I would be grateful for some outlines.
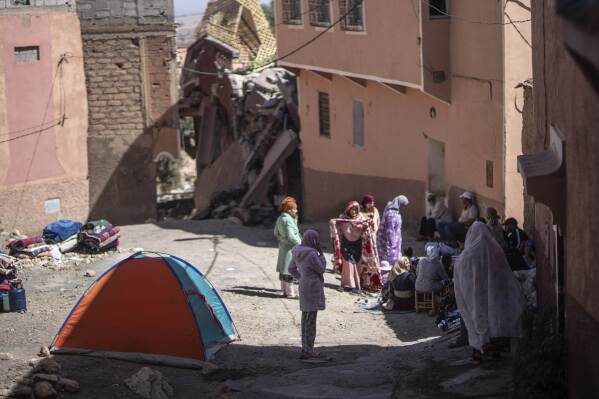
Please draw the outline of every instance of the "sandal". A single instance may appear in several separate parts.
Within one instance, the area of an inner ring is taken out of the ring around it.
[[[322,363],[326,363],[333,360],[331,357],[327,356],[323,356],[318,352],[314,351],[313,353],[302,352],[301,356],[300,357],[300,361],[308,363],[312,363],[317,364]]]
[[[481,363],[483,360],[482,354],[479,350],[473,349],[473,354],[472,352],[471,359],[472,361],[477,363]]]

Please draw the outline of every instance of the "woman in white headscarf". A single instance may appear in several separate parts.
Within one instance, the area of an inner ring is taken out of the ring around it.
[[[468,338],[470,346],[474,349],[473,360],[481,360],[481,354],[486,350],[492,338],[520,337],[520,320],[525,304],[525,298],[513,274],[502,249],[487,226],[480,222],[475,222],[470,228],[466,238],[464,251],[460,256],[454,268],[454,286],[457,304],[462,318],[468,331]]]
[[[445,269],[441,262],[440,251],[440,246],[436,243],[427,243],[425,247],[426,257],[421,258],[417,266],[417,277],[415,287],[417,291],[422,292],[440,291],[446,284],[449,278]]]
[[[401,232],[402,222],[402,218],[399,211],[401,207],[407,206],[409,202],[407,197],[400,195],[388,203],[384,211],[382,221],[377,232],[377,245],[380,262],[386,261],[390,265],[395,265],[401,256],[402,238]]]

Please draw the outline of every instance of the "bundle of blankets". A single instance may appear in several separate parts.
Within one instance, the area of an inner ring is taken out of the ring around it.
[[[95,253],[117,248],[119,244],[120,233],[120,229],[114,226],[107,221],[103,219],[101,220],[89,222],[82,226],[79,236],[79,244],[90,252]]]
[[[10,256],[17,256],[22,255],[33,258],[37,257],[48,256],[60,261],[62,254],[79,250],[83,252],[94,253],[102,252],[111,249],[117,248],[119,244],[120,229],[114,226],[105,220],[91,221],[85,224],[69,220],[60,220],[49,225],[44,228],[41,236],[29,237],[13,240],[8,243],[7,248]]]

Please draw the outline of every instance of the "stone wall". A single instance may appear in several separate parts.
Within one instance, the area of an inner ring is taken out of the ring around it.
[[[116,39],[101,39],[89,38],[84,41],[85,66],[87,79],[89,108],[89,137],[112,137],[118,135],[137,135],[145,128],[144,120],[142,90],[140,42],[138,38]]]
[[[152,135],[146,131],[143,94],[141,39],[137,38],[97,38],[92,36],[84,39],[85,66],[87,78],[89,110],[89,119],[88,142],[89,154],[91,218],[106,218],[116,223],[129,223],[142,222],[149,218],[155,217],[155,172],[152,160]]]
[[[155,23],[164,23],[172,20],[173,12],[172,0],[77,0],[77,11],[83,24],[84,22],[101,25],[109,25],[114,24],[116,19],[126,23],[136,23],[142,18],[144,22]]]
[[[172,0],[104,1],[77,1],[77,11],[80,17],[84,36],[84,54],[90,109],[89,118],[90,122],[88,143],[89,155],[91,218],[106,218],[117,224],[139,223],[156,217],[156,187],[154,155],[164,149],[174,155],[178,155],[177,116],[173,111],[176,100],[175,75],[176,64]]]

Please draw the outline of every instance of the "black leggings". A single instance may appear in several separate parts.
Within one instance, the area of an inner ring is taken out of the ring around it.
[[[436,224],[435,220],[436,219],[423,217],[421,220],[420,227],[420,235],[424,237],[433,237],[436,230]]]

